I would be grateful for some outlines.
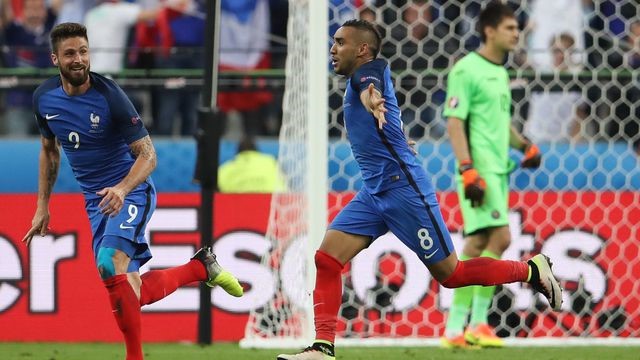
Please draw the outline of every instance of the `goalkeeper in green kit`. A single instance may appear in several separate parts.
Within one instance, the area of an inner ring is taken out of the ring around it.
[[[509,159],[509,146],[520,150],[524,153],[521,168],[535,168],[540,165],[541,155],[538,147],[527,140],[511,126],[511,97],[508,74],[503,64],[506,54],[517,46],[519,34],[518,24],[513,12],[508,6],[496,1],[487,5],[479,15],[477,25],[483,44],[478,50],[467,55],[457,62],[448,75],[447,92],[444,115],[448,118],[448,131],[457,162],[457,181],[460,206],[463,215],[465,244],[459,259],[463,260],[481,256],[499,259],[511,242],[508,220],[509,174],[516,165]],[[442,343],[446,348],[464,348],[472,346],[501,347],[504,343],[487,323],[488,310],[496,287],[471,286],[455,289]],[[464,329],[470,312],[470,324]]]

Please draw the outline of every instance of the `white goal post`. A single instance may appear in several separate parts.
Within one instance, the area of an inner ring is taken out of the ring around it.
[[[240,344],[244,347],[300,347],[312,340],[314,335],[312,303],[311,293],[315,285],[314,253],[323,237],[327,223],[327,170],[328,124],[327,120],[328,98],[328,30],[328,4],[326,0],[291,0],[289,4],[288,39],[285,91],[283,103],[283,120],[279,138],[279,162],[287,182],[287,191],[273,194],[269,222],[266,236],[272,243],[271,253],[262,260],[263,265],[272,270],[277,295],[266,304],[250,313],[245,335]],[[283,261],[285,252],[294,252],[293,261]]]

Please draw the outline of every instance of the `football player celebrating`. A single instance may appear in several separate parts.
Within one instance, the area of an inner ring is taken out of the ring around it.
[[[434,189],[429,178],[409,145],[403,132],[398,103],[395,93],[389,65],[377,56],[381,47],[381,36],[373,24],[363,20],[348,20],[335,32],[330,52],[335,72],[348,78],[343,103],[345,125],[353,154],[361,168],[364,186],[333,220],[315,256],[316,280],[313,296],[316,337],[313,344],[297,354],[282,354],[277,357],[281,360],[335,360],[334,345],[338,311],[341,303],[342,283],[341,273],[345,264],[379,237],[390,231],[415,253],[438,282],[449,289],[472,285],[489,286],[514,282],[528,282],[546,297],[554,310],[559,310],[562,300],[560,286],[552,274],[550,260],[540,253],[527,262],[499,260],[488,257],[480,257],[462,261],[458,259],[439,207]]]
[[[111,80],[90,71],[90,54],[86,28],[78,23],[64,23],[55,27],[50,34],[53,64],[59,68],[59,75],[47,80],[37,88],[33,95],[33,108],[40,131],[42,147],[40,152],[37,208],[30,229],[22,240],[29,246],[35,234],[43,236],[47,233],[49,220],[49,201],[59,168],[60,158],[59,145],[63,148],[85,197],[85,204],[93,234],[93,249],[97,268],[107,290],[115,319],[125,339],[127,360],[143,359],[141,340],[141,306],[155,302],[167,296],[180,286],[197,281],[205,281],[210,286],[219,285],[232,296],[242,296],[243,290],[235,277],[220,266],[210,248],[200,249],[187,264],[169,269],[148,271],[140,277],[139,268],[152,258],[149,245],[144,236],[146,226],[154,211],[156,203],[156,191],[150,175],[157,163],[154,146],[135,108],[121,89]]]

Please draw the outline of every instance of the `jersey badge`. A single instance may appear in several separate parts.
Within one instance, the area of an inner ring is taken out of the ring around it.
[[[449,99],[448,106],[449,108],[453,109],[457,108],[459,102],[457,97],[453,96]]]
[[[99,126],[100,118],[101,117],[92,112],[90,115],[91,126],[93,129],[97,129]]]
[[[362,76],[360,79],[361,84],[362,83],[368,80],[372,81],[381,82],[377,77],[369,75],[365,76]]]
[[[90,113],[89,119],[91,124],[91,128],[90,132],[93,133],[100,133],[104,130],[99,129],[101,117],[93,112]]]

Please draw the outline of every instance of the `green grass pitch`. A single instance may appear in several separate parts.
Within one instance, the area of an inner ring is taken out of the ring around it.
[[[500,349],[466,350],[451,351],[435,347],[391,347],[363,348],[345,347],[337,349],[338,359],[351,360],[426,360],[445,359],[460,360],[464,359],[483,360],[511,360],[518,359],[549,360],[602,360],[606,359],[625,360],[640,360],[640,347],[608,346],[579,346],[575,347],[511,347]],[[124,358],[124,344],[88,343],[0,343],[0,359],[7,360],[104,360],[109,359],[120,360]],[[161,344],[149,343],[144,345],[145,360],[179,360],[183,359],[196,360],[225,360],[229,359],[250,360],[274,359],[282,350],[268,350],[240,349],[236,343],[222,343],[204,347],[188,344]]]

